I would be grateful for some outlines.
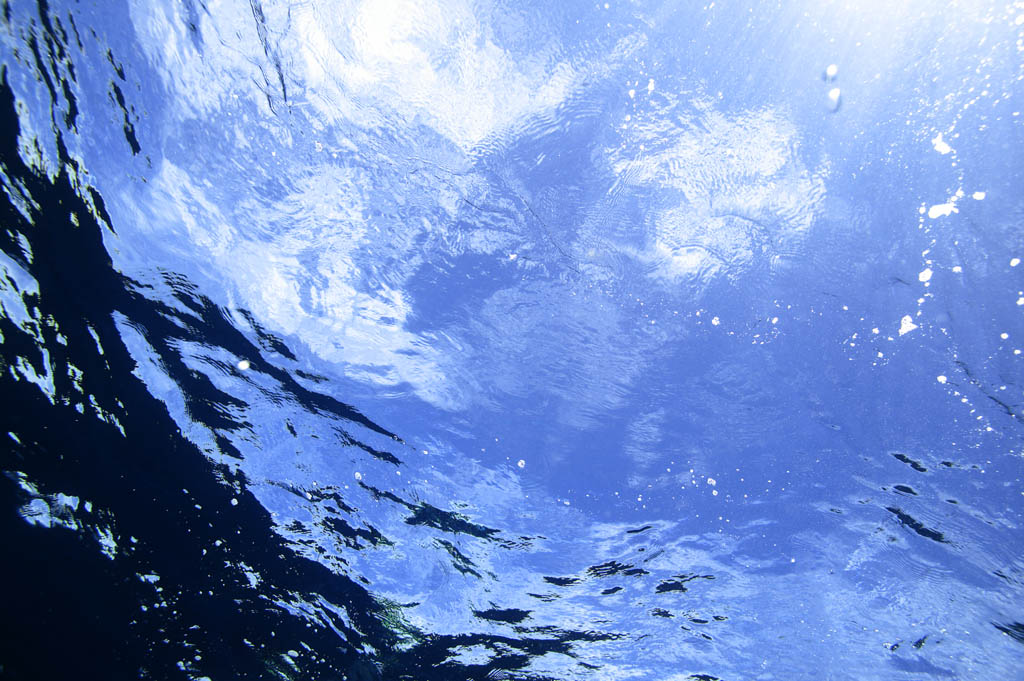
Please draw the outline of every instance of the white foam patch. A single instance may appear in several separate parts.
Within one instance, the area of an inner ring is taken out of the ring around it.
[[[934,149],[939,153],[943,155],[950,154],[953,150],[943,139],[942,133],[940,131],[931,141]]]
[[[902,336],[917,329],[918,325],[913,322],[913,319],[909,314],[902,317],[898,334]]]
[[[240,97],[270,114],[268,99],[285,109],[285,88],[291,100],[312,105],[320,126],[342,123],[373,127],[418,119],[466,151],[531,116],[553,110],[577,84],[575,68],[549,51],[515,55],[498,44],[489,26],[474,15],[475,4],[466,0],[365,0],[344,5],[326,0],[263,5],[263,29],[259,29],[246,0],[226,0],[205,6],[195,29],[202,39],[202,50],[197,49],[185,23],[171,5],[132,0],[130,11],[142,47],[163,78],[167,91],[176,93],[177,106],[169,113],[185,118],[213,115],[218,109],[235,107]],[[283,86],[275,72],[282,69]]]
[[[475,18],[473,3],[462,0],[447,2],[424,0],[364,0],[348,11],[339,11],[330,3],[314,2],[294,10],[291,48],[300,56],[299,67],[311,101],[325,121],[334,123],[360,113],[349,99],[370,103],[382,112],[392,111],[405,119],[419,118],[464,150],[469,150],[527,117],[555,108],[574,87],[575,71],[568,63],[555,61],[548,54],[514,55],[496,43],[488,26]]]
[[[208,273],[230,292],[230,306],[251,310],[263,324],[279,335],[300,337],[310,351],[341,368],[348,376],[387,388],[407,384],[416,395],[440,408],[453,408],[460,402],[439,362],[444,347],[403,329],[412,309],[406,295],[398,286],[405,280],[366,282],[370,276],[362,259],[372,263],[390,247],[397,256],[406,254],[400,239],[392,235],[374,249],[370,234],[379,239],[378,229],[371,230],[363,213],[370,179],[348,168],[324,165],[292,181],[293,190],[277,201],[265,204],[246,198],[239,202],[235,216],[225,216],[185,173],[166,161],[150,181],[151,193],[141,204],[150,212],[144,224],[173,238],[161,240],[188,250],[191,267]],[[255,237],[239,228],[244,213],[258,214],[265,232]],[[236,364],[243,372],[251,366],[245,358]]]
[[[932,219],[936,219],[940,217],[945,217],[958,212],[954,201],[941,204],[932,205],[928,210],[928,217]]]
[[[758,239],[769,238],[783,250],[793,250],[817,217],[824,199],[827,167],[811,173],[799,157],[799,134],[786,117],[769,109],[729,116],[715,110],[708,100],[685,101],[667,94],[668,104],[637,116],[636,124],[623,134],[623,144],[608,151],[613,175],[633,186],[674,190],[680,198],[679,204],[651,213],[651,241],[641,258],[653,265],[652,275],[675,283],[684,279],[699,291],[721,273],[738,274],[756,258]]]
[[[194,29],[204,44],[215,49],[197,50],[187,24],[178,13],[177,5],[170,3],[155,3],[148,0],[131,0],[129,9],[131,20],[139,38],[138,44],[163,78],[166,91],[176,93],[175,106],[166,110],[166,115],[186,118],[210,115],[234,97],[241,95],[265,107],[266,99],[254,84],[264,81],[259,66],[267,61],[253,20],[252,9],[246,0],[230,0],[210,5],[201,13]]]

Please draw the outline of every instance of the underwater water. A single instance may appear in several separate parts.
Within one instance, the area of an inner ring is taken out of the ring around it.
[[[1019,2],[543,2],[496,0],[4,0],[0,6],[0,143],[1,533],[0,679],[635,680],[646,681],[1024,679],[1024,89],[1024,6]]]

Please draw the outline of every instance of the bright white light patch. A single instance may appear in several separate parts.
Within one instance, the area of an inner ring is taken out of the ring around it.
[[[947,377],[944,375],[940,375],[935,379],[941,384],[945,384],[947,381]]]
[[[918,328],[918,326],[913,323],[913,318],[909,315],[904,315],[901,320],[901,324],[899,330],[899,335],[902,336]]]
[[[932,277],[933,272],[930,268],[926,268],[920,272],[918,278],[920,282],[925,282],[925,283],[929,282]]]
[[[240,370],[245,371],[249,369],[251,365],[248,360],[242,359],[237,364],[237,368]]]
[[[985,199],[986,195],[986,192],[982,191],[977,191],[972,194],[972,198],[976,200],[981,200]]]
[[[954,150],[942,139],[942,133],[938,133],[931,141],[934,148],[938,153],[945,155],[950,153]]]
[[[932,219],[947,216],[958,211],[956,208],[955,203],[949,202],[950,203],[939,204],[931,206],[928,211],[928,217]]]

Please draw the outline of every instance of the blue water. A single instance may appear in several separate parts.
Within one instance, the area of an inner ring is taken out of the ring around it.
[[[4,2],[2,6],[2,315],[4,615],[0,678],[649,680],[1024,679],[1024,162],[1022,144],[1024,10],[1011,3],[850,3],[515,2],[463,0]]]

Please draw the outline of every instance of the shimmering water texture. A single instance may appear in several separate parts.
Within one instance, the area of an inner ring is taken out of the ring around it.
[[[887,680],[1024,678],[1024,357],[1024,160],[1021,156],[1024,8],[1018,3],[759,3],[443,1],[29,0],[2,2],[0,304],[3,573],[0,678],[415,680]]]

